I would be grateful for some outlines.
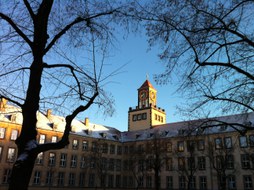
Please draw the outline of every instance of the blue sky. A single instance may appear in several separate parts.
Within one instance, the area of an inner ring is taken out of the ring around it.
[[[163,71],[164,67],[157,56],[159,49],[153,48],[148,51],[148,45],[146,39],[142,34],[138,35],[130,34],[127,39],[118,38],[118,42],[116,45],[117,49],[113,52],[113,57],[107,60],[108,66],[105,67],[107,73],[120,66],[126,64],[121,73],[109,79],[110,83],[106,86],[106,90],[112,93],[115,99],[115,105],[116,113],[111,117],[105,117],[102,113],[98,111],[98,108],[94,106],[81,115],[79,118],[89,117],[90,122],[110,126],[116,128],[121,131],[126,131],[128,127],[128,109],[137,105],[138,98],[137,94],[137,90],[143,83],[146,79],[147,74],[149,76],[149,80],[153,85],[157,91],[157,106],[158,106],[166,110],[167,116],[167,122],[173,122],[182,120],[176,112],[176,105],[180,105],[183,100],[179,94],[174,94],[176,86],[174,81],[170,84],[161,86],[157,85],[153,79],[153,75]]]

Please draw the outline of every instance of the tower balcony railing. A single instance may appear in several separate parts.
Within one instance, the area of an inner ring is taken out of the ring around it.
[[[165,112],[165,109],[163,109],[159,107],[155,106],[157,105],[149,104],[149,106],[147,106],[143,105],[143,106],[129,107],[129,111],[133,111],[145,109],[149,108],[153,108],[159,111]]]

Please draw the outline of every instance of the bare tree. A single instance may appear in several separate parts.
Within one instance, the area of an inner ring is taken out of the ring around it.
[[[253,90],[254,88],[254,77],[253,52],[254,44],[253,37],[254,33],[252,28],[253,22],[253,10],[254,2],[251,0],[246,0],[226,1],[222,0],[208,1],[198,0],[170,1],[165,0],[161,1],[150,1],[143,4],[136,2],[137,11],[131,15],[139,20],[145,21],[146,31],[149,38],[150,47],[162,48],[159,57],[166,65],[166,69],[164,73],[154,76],[157,82],[162,84],[179,79],[181,84],[178,91],[186,95],[188,103],[180,111],[185,112],[193,116],[197,112],[195,116],[200,117],[200,115],[205,116],[210,113],[221,115],[236,113],[254,112]]]
[[[37,0],[33,1],[23,0],[22,2],[11,0],[4,2],[0,2],[0,49],[1,53],[0,62],[1,66],[0,73],[0,80],[1,84],[0,93],[0,97],[5,99],[21,108],[23,117],[22,129],[20,135],[16,141],[18,149],[17,159],[13,167],[9,190],[23,189],[27,189],[34,164],[36,158],[38,153],[54,149],[60,149],[64,147],[69,143],[68,138],[71,127],[72,120],[80,113],[86,111],[94,102],[110,110],[112,107],[104,105],[112,105],[111,99],[101,88],[105,83],[106,78],[103,74],[103,63],[110,45],[112,34],[112,23],[119,16],[117,13],[121,6],[120,2],[72,1],[59,1]],[[37,112],[49,106],[54,108],[58,111],[65,114],[65,130],[62,137],[58,143],[37,144],[36,140],[37,132],[36,128],[37,118]],[[100,64],[97,60],[102,60]]]
[[[160,183],[161,179],[160,178],[160,174],[161,170],[167,159],[167,147],[163,140],[163,139],[160,138],[160,135],[158,131],[156,131],[152,134],[152,139],[148,141],[147,142],[145,145],[145,153],[146,165],[146,169],[149,173],[149,171],[153,171],[155,188],[157,190],[161,189],[160,188]]]
[[[223,141],[221,137],[214,139],[214,142],[212,141],[209,142],[207,150],[207,156],[213,169],[215,170],[217,176],[219,189],[230,189],[235,187],[228,187],[228,183],[229,178],[237,173],[237,169],[238,165],[236,164],[234,160],[233,153],[235,145],[234,146],[232,141],[231,143],[231,139],[228,138],[228,140],[224,139],[224,143],[223,145]]]

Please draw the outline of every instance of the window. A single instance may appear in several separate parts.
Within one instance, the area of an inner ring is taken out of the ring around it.
[[[75,174],[73,173],[69,173],[69,180],[68,184],[71,186],[74,186],[75,184]]]
[[[95,158],[94,157],[90,157],[90,168],[95,168],[96,164],[95,166]]]
[[[250,135],[249,138],[249,144],[252,148],[254,145],[254,135]]]
[[[252,184],[252,176],[250,175],[245,175],[247,176],[243,176],[244,190],[252,190],[253,185]]]
[[[124,146],[124,154],[128,154],[129,150],[129,147],[128,146]]]
[[[166,176],[166,188],[169,190],[173,190],[173,176]]]
[[[108,166],[109,170],[113,171],[114,169],[114,160],[115,159],[111,158],[109,160],[109,168]]]
[[[13,128],[11,132],[11,136],[10,140],[16,140],[18,135],[18,130],[14,129]]]
[[[234,159],[233,155],[226,155],[226,163],[227,169],[234,169]]]
[[[76,167],[77,165],[77,155],[72,155],[71,158],[71,162],[70,167]]]
[[[188,152],[192,152],[195,151],[195,141],[187,141],[187,150]]]
[[[144,188],[144,177],[142,176],[138,176],[138,186],[142,188],[143,186]]]
[[[250,159],[249,154],[241,154],[241,164],[243,169],[249,169],[250,167]]]
[[[166,170],[168,171],[172,171],[173,169],[173,162],[172,158],[167,158],[166,163]]]
[[[132,120],[135,121],[137,120],[137,115],[135,115],[137,114],[133,115]]]
[[[190,183],[189,181],[190,185],[190,189],[192,190],[196,189],[196,177],[194,176],[193,175],[190,179]]]
[[[142,119],[145,120],[147,119],[147,113],[143,113],[142,115]]]
[[[40,184],[40,182],[41,172],[39,171],[35,171],[34,174],[33,184]]]
[[[53,172],[51,171],[47,171],[46,178],[46,184],[48,185],[52,185],[53,183]]]
[[[216,169],[222,169],[223,165],[223,160],[224,160],[222,155],[218,155],[220,156],[216,156]]]
[[[203,156],[199,157],[198,158],[198,169],[201,170],[205,170],[206,168],[206,158]]]
[[[179,152],[183,152],[184,150],[184,141],[179,141],[177,144],[177,148]]]
[[[79,176],[79,186],[82,187],[85,185],[85,173],[81,172]]]
[[[206,176],[200,176],[199,178],[199,182],[200,190],[207,190],[207,180]]]
[[[87,157],[83,156],[81,158],[80,164],[80,168],[85,168],[86,164],[86,158]]]
[[[131,189],[134,185],[134,181],[132,176],[129,176],[129,179],[128,184],[130,185],[128,185]]]
[[[115,154],[115,145],[110,145],[110,154]]]
[[[83,151],[87,151],[88,149],[88,142],[84,140],[82,142],[82,149]]]
[[[129,167],[128,160],[124,160],[123,163],[123,169],[124,171],[128,170]]]
[[[195,168],[195,158],[193,157],[190,157],[187,159],[188,167],[189,170],[194,170]]]
[[[7,162],[14,162],[15,158],[15,148],[8,148]]]
[[[55,164],[56,154],[51,152],[49,154],[49,158],[48,165],[50,166],[54,166]]]
[[[146,186],[147,188],[151,188],[152,186],[152,176],[146,176]]]
[[[0,148],[0,161],[2,156],[3,151],[3,147],[1,145]]]
[[[41,152],[37,155],[36,162],[34,163],[38,164],[42,164],[43,162],[43,152]]]
[[[61,153],[60,158],[60,167],[66,167],[67,158],[67,154],[65,153]]]
[[[144,151],[144,145],[143,144],[139,144],[137,148],[137,152],[139,153],[143,153]]]
[[[5,137],[5,133],[6,129],[1,127],[0,130],[0,139],[4,139]]]
[[[44,144],[46,139],[46,135],[42,134],[40,134],[39,137],[39,144]]]
[[[74,149],[78,149],[78,140],[77,139],[73,139],[72,144],[72,148]]]
[[[186,186],[186,183],[185,176],[179,176],[179,190],[184,190]]]
[[[232,148],[232,141],[231,137],[226,137],[225,136],[224,141],[225,148],[229,149]]]
[[[247,141],[247,137],[245,136],[240,136],[239,139],[239,143],[241,148],[246,148],[248,146]]]
[[[90,173],[89,175],[88,186],[90,187],[94,187],[95,185],[95,174]]]
[[[139,160],[138,161],[138,171],[144,171],[144,163],[145,163],[143,159]]]
[[[102,146],[102,153],[108,153],[108,144],[106,143],[105,142]]]
[[[92,142],[92,150],[91,148],[92,152],[96,152],[97,150],[97,143],[96,142]]]
[[[198,150],[204,150],[205,148],[205,144],[204,140],[198,140]]]
[[[56,143],[57,141],[57,136],[52,136],[51,141],[52,143]]]
[[[116,171],[121,171],[121,160],[120,159],[116,159]]]
[[[226,178],[228,179],[227,183],[228,181],[228,189],[231,190],[236,190],[236,181],[235,176],[231,175],[230,175]]]
[[[122,146],[117,146],[117,154],[120,155],[122,154]]]
[[[63,186],[64,184],[64,172],[59,172],[58,174],[57,185],[59,186]]]
[[[184,170],[185,168],[185,158],[183,157],[179,157],[178,160],[178,169],[180,170]]]
[[[9,183],[11,175],[11,169],[4,169],[3,178],[3,179],[2,183]]]
[[[119,187],[117,188],[121,187],[121,175],[116,175],[115,187]],[[140,186],[142,184],[139,184],[139,187],[144,187],[142,186],[144,185]],[[140,181],[139,180],[139,182],[140,182]]]
[[[108,175],[108,187],[111,187],[112,188],[114,184],[114,175]]]
[[[172,152],[172,143],[170,142],[168,142],[166,146],[167,146],[167,152]]]
[[[213,141],[215,141],[215,148],[218,149],[222,149],[223,145],[222,144],[222,139],[221,138],[217,138]]]

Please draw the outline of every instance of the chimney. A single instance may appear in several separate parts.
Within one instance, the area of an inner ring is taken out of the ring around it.
[[[5,111],[6,106],[7,102],[8,101],[4,98],[1,98],[0,103],[0,111]]]
[[[52,111],[51,109],[48,109],[46,115],[47,118],[49,119],[51,117]]]
[[[85,126],[89,126],[89,119],[90,118],[86,117],[84,122]]]

